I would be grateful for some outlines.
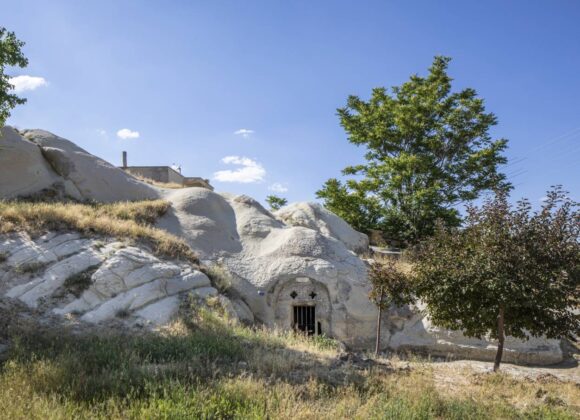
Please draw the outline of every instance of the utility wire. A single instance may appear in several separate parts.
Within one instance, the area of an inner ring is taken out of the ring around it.
[[[562,141],[566,141],[574,139],[580,137],[580,126],[570,131],[561,135],[551,139],[527,151],[526,155],[517,158],[512,161],[507,163],[504,167],[504,169],[518,164],[528,159],[532,155],[539,151],[540,151],[551,145],[555,144]]]

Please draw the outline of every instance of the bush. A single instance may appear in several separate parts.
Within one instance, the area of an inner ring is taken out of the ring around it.
[[[91,279],[94,272],[97,270],[98,266],[92,266],[82,272],[70,276],[63,282],[63,287],[67,292],[72,293],[75,297],[79,298],[83,292],[89,288],[92,283]]]

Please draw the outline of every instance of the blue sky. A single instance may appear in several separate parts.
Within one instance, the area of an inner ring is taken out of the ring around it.
[[[513,198],[526,197],[537,203],[551,184],[563,184],[578,200],[580,188],[580,1],[341,1],[337,0],[297,1],[176,1],[95,1],[2,1],[1,24],[27,43],[24,51],[31,61],[27,69],[14,69],[10,76],[29,76],[41,79],[20,78],[28,103],[14,110],[8,123],[23,128],[43,128],[72,140],[97,155],[119,165],[121,150],[127,150],[132,165],[181,165],[186,175],[211,178],[217,190],[248,194],[261,200],[273,190],[292,201],[312,200],[326,178],[338,176],[342,167],[359,162],[364,151],[349,144],[335,114],[350,93],[367,98],[373,87],[399,85],[414,73],[424,74],[437,53],[454,57],[449,70],[457,88],[474,87],[499,119],[493,136],[509,138],[511,164],[505,169],[516,187]]]

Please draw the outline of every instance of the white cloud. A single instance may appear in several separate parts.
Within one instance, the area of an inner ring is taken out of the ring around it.
[[[118,130],[117,132],[117,136],[121,139],[135,139],[140,137],[140,133],[137,131],[133,131],[129,129],[125,128]]]
[[[235,135],[240,135],[244,138],[248,138],[255,132],[254,130],[242,128],[234,132]]]
[[[102,129],[97,129],[96,132],[102,137],[106,139],[108,138],[108,134],[106,130]]]
[[[239,168],[232,170],[222,170],[214,173],[214,179],[218,181],[225,182],[248,183],[253,183],[262,181],[266,175],[266,171],[260,163],[247,157],[233,156],[226,156],[221,160],[224,164],[233,165],[238,165]]]
[[[40,87],[48,85],[48,82],[42,77],[38,77],[26,75],[21,75],[9,79],[9,83],[14,86],[13,90],[17,93],[34,90]]]
[[[268,187],[269,190],[280,193],[283,193],[288,191],[288,189],[287,187],[280,183],[274,183]]]

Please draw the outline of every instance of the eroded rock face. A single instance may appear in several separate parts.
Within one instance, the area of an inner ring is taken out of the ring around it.
[[[62,185],[62,180],[50,167],[43,157],[40,148],[35,144],[22,138],[16,130],[8,126],[0,129],[0,198],[12,198],[31,195],[43,190],[54,188],[56,184]]]
[[[430,323],[428,318],[422,316],[417,312],[412,312],[407,318],[403,319],[392,314],[387,315],[386,320],[392,329],[386,335],[383,340],[385,347],[403,350],[421,351],[427,354],[449,358],[463,358],[479,360],[493,360],[497,350],[497,342],[466,337],[461,332],[448,330],[434,326]],[[563,354],[559,340],[548,340],[544,338],[530,337],[528,341],[524,341],[510,337],[506,337],[502,361],[510,363],[550,365],[563,361]]]
[[[274,213],[275,217],[280,220],[289,225],[307,227],[318,231],[324,235],[334,238],[345,244],[347,248],[355,252],[365,252],[369,246],[369,240],[367,235],[358,232],[342,219],[322,206],[318,203],[301,202],[291,204],[279,210]]]
[[[39,146],[45,158],[54,170],[65,180],[72,182],[81,198],[104,202],[109,202],[129,200],[138,200],[159,198],[159,194],[156,188],[135,179],[120,169],[93,155],[69,141],[44,130],[23,130],[23,136]]]
[[[81,201],[87,200],[105,202],[151,199],[159,198],[159,190],[130,176],[120,169],[78,147],[74,143],[43,130],[27,130],[19,132],[10,127],[3,127],[0,139],[0,198],[13,198],[39,195],[43,194],[56,197],[68,197]]]
[[[377,309],[368,299],[369,288],[366,263],[352,251],[366,246],[367,241],[349,227],[337,222],[337,217],[313,204],[301,203],[283,209],[273,215],[250,197],[216,193],[205,190],[185,189],[165,196],[173,204],[174,212],[171,216],[172,231],[186,238],[191,246],[210,263],[220,263],[231,274],[233,287],[242,298],[233,304],[240,318],[264,323],[269,326],[290,329],[295,321],[294,307],[316,306],[314,330],[335,337],[353,348],[372,348],[375,337]],[[428,354],[492,360],[495,355],[496,343],[492,341],[469,339],[458,333],[432,327],[418,308],[407,307],[393,308],[384,314],[382,336],[383,348],[397,350],[421,350]],[[557,340],[533,339],[526,341],[507,339],[504,360],[525,363],[551,364],[561,361],[563,356]],[[205,200],[204,206],[190,205]],[[208,234],[213,238],[208,247]]]
[[[42,313],[76,317],[82,321],[94,324],[120,319],[129,326],[136,325],[155,327],[164,326],[174,319],[185,295],[192,294],[203,298],[219,295],[207,276],[193,267],[185,263],[160,260],[145,249],[124,244],[111,239],[93,239],[81,238],[77,233],[50,233],[34,240],[25,234],[0,235],[0,299],[15,299]]]
[[[299,203],[288,206],[273,214],[266,210],[255,200],[245,195],[219,194],[200,187],[163,191],[142,183],[64,139],[40,130],[25,131],[26,139],[12,129],[6,127],[4,138],[0,139],[0,199],[37,193],[45,189],[54,189],[72,197],[108,202],[163,197],[172,203],[172,209],[159,221],[158,226],[185,239],[207,264],[221,264],[230,275],[236,298],[231,300],[218,296],[227,312],[248,323],[258,322],[290,330],[312,315],[297,308],[316,308],[308,329],[334,337],[354,348],[370,349],[374,343],[377,309],[368,299],[369,286],[366,263],[356,254],[366,250],[368,243],[366,236],[355,231],[341,219],[315,203]],[[77,317],[82,322],[99,324],[120,318],[128,325],[164,325],[174,318],[183,296],[189,293],[204,297],[217,295],[217,291],[204,274],[189,266],[156,258],[143,248],[127,247],[112,239],[81,238],[76,233],[52,233],[33,240],[25,235],[0,236],[0,299],[14,299],[40,312]],[[469,339],[459,333],[433,327],[416,307],[392,308],[384,314],[382,340],[383,348],[421,350],[431,354],[492,360],[495,353],[495,342]],[[555,340],[532,339],[526,342],[508,338],[503,360],[529,363],[550,364],[563,360],[559,342]],[[71,292],[68,280],[89,273],[90,281],[79,295]]]

